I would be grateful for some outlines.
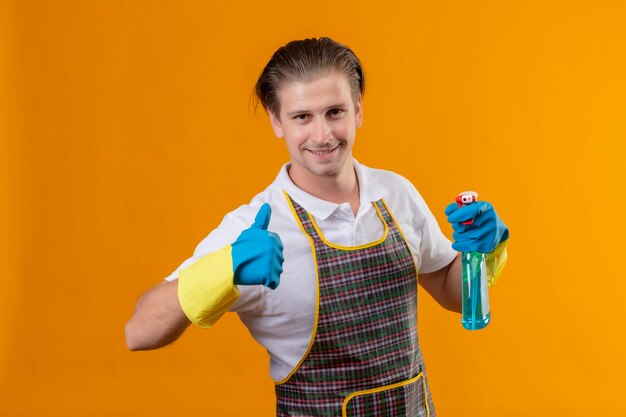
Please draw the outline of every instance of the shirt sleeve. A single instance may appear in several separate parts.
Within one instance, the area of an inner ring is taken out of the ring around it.
[[[424,200],[417,190],[411,185],[415,193],[415,199],[416,209],[420,216],[414,216],[414,221],[419,222],[420,228],[418,230],[421,235],[421,241],[419,251],[421,260],[419,270],[420,274],[428,273],[436,271],[446,266],[452,262],[458,253],[452,248],[450,240],[444,235],[439,226],[437,221]]]

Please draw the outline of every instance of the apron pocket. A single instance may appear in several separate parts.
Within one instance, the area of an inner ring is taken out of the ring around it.
[[[426,382],[423,371],[415,377],[405,381],[378,388],[356,392],[351,394],[346,397],[343,403],[342,412],[342,417],[430,417],[430,411],[427,396]]]

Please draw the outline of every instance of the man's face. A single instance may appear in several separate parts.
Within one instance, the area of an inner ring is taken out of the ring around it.
[[[293,180],[313,181],[317,178],[337,176],[352,169],[351,159],[356,130],[362,124],[362,105],[360,99],[354,104],[349,81],[345,75],[334,71],[321,75],[309,81],[293,81],[284,83],[278,93],[280,101],[280,115],[270,114],[270,120],[276,136],[284,138],[291,158],[291,167],[290,174]]]

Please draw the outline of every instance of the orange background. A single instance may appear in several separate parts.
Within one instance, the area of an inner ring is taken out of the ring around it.
[[[172,272],[227,212],[246,202],[273,179],[288,155],[260,109],[253,113],[249,98],[256,78],[274,50],[291,39],[327,35],[351,46],[362,60],[369,80],[364,103],[364,127],[358,132],[355,156],[366,165],[394,170],[410,179],[422,193],[448,237],[452,234],[442,210],[461,190],[474,189],[494,205],[511,230],[510,259],[500,284],[491,290],[493,323],[482,332],[463,331],[459,316],[439,308],[424,292],[420,300],[420,335],[439,416],[549,416],[626,415],[625,237],[626,37],[625,2],[554,1],[550,2],[452,1],[344,2],[79,1],[13,1],[0,2],[0,265],[0,416],[271,416],[275,405],[266,355],[233,315],[228,315],[211,331],[190,328],[178,342],[159,351],[131,353],[125,349],[123,328],[140,293]]]

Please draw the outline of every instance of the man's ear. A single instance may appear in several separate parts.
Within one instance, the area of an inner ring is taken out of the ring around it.
[[[362,124],[363,112],[362,102],[362,98],[360,95],[358,100],[355,104],[355,124],[357,128],[360,128]]]
[[[282,124],[279,118],[273,112],[269,111],[268,111],[270,119],[271,124],[275,134],[278,138],[282,138],[283,136],[283,131]]]

